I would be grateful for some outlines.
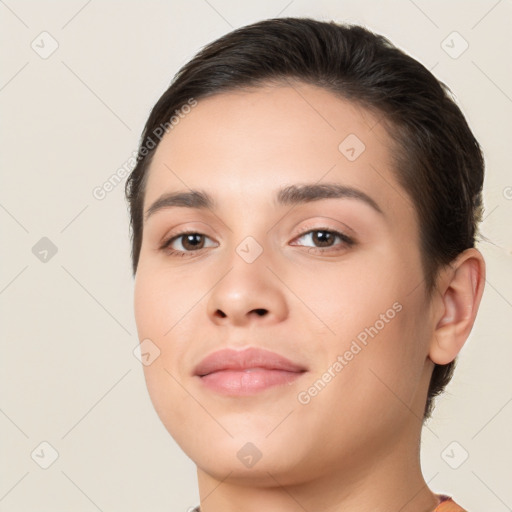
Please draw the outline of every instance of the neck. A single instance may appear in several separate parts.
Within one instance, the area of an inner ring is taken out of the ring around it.
[[[280,476],[265,472],[268,476],[266,484],[256,486],[248,484],[246,480],[238,479],[231,474],[226,479],[217,478],[198,468],[198,482],[201,499],[201,512],[262,512],[301,512],[315,510],[325,512],[377,512],[432,512],[440,500],[428,487],[421,472],[419,453],[419,432],[412,431],[409,435],[403,433],[395,444],[366,463],[353,464],[332,468],[327,468],[325,473],[291,485],[280,485]]]

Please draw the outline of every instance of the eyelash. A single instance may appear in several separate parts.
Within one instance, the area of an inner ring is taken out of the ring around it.
[[[169,246],[176,240],[190,234],[205,236],[201,233],[195,231],[187,230],[174,235],[163,242],[159,249],[169,255],[176,257],[192,257],[196,255],[193,253],[200,253],[205,247],[195,251],[183,251],[172,249]],[[314,229],[310,229],[298,235],[294,240],[316,232],[328,233],[340,239],[345,246],[349,248],[356,244],[355,240],[341,232],[325,228],[316,228]],[[323,248],[321,247],[309,247],[307,252],[315,252],[324,253],[339,250],[331,246]]]

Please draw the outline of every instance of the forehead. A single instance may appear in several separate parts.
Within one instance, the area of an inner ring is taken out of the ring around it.
[[[238,197],[241,202],[268,198],[271,191],[293,183],[334,182],[360,189],[399,215],[410,206],[406,192],[400,190],[393,171],[393,143],[377,115],[324,89],[310,85],[298,83],[292,85],[268,86],[223,93],[198,100],[197,105],[181,116],[178,123],[164,136],[153,156],[146,185],[144,210],[164,192],[192,188],[208,189],[222,202]]]

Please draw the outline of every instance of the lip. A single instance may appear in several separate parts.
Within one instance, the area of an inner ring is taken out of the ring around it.
[[[206,387],[218,393],[235,396],[255,394],[271,387],[287,384],[291,384],[308,370],[304,367],[274,352],[254,347],[251,347],[243,350],[225,349],[214,352],[202,360],[194,369],[194,376],[198,377]]]

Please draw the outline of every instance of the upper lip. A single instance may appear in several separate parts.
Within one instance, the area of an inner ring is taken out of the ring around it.
[[[210,354],[201,361],[194,369],[194,375],[203,376],[214,372],[226,370],[243,370],[251,368],[260,368],[272,370],[280,370],[294,372],[303,372],[307,369],[274,352],[256,347],[252,347],[242,350],[237,350],[228,348],[219,350]]]

